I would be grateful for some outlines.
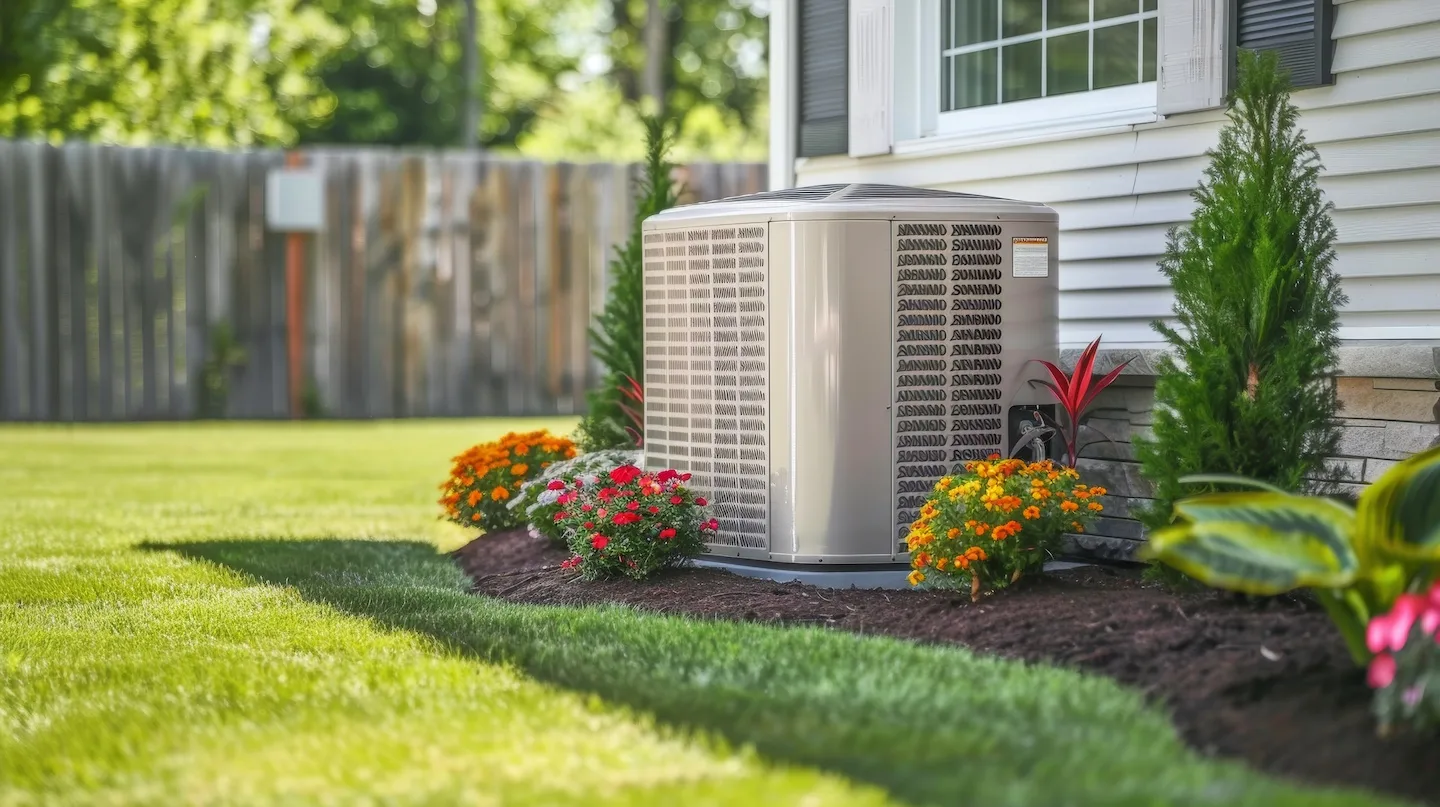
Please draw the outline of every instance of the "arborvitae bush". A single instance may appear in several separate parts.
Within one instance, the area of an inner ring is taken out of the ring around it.
[[[576,442],[584,452],[634,447],[635,439],[626,429],[629,421],[621,407],[625,399],[621,390],[629,378],[643,385],[643,261],[642,224],[645,219],[675,205],[678,193],[671,180],[672,165],[667,158],[674,139],[674,129],[667,120],[656,117],[645,118],[647,145],[644,171],[637,188],[636,209],[629,240],[616,253],[610,264],[612,282],[604,309],[590,331],[592,351],[604,368],[600,384],[587,394],[588,412],[576,433]]]
[[[1176,498],[1216,488],[1181,484],[1182,476],[1200,473],[1241,474],[1295,492],[1312,486],[1308,480],[1323,477],[1325,459],[1334,455],[1340,433],[1334,421],[1339,405],[1331,376],[1337,364],[1338,310],[1346,301],[1333,268],[1335,230],[1317,180],[1321,169],[1318,156],[1297,127],[1298,111],[1290,102],[1289,84],[1273,53],[1241,52],[1238,82],[1220,139],[1195,198],[1198,204],[1189,228],[1172,230],[1160,267],[1175,291],[1174,324],[1154,323],[1171,351],[1159,364],[1152,440],[1136,440],[1144,474],[1156,487],[1156,503],[1141,517],[1152,530],[1169,522]]]

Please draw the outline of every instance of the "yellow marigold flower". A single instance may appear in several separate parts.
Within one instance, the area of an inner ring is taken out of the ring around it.
[[[1036,519],[1040,517],[1040,511],[1038,507],[1032,505],[1032,506],[1025,508],[1022,514],[1024,518],[1031,520]]]
[[[938,510],[932,502],[926,502],[920,512],[922,518],[927,519],[933,519],[938,514]]]
[[[924,574],[918,570],[915,570],[910,573],[907,579],[911,586],[917,586],[926,579]]]
[[[1087,505],[1089,510],[1095,512],[1099,512],[1103,510],[1103,506],[1098,502],[1091,502]]]
[[[953,479],[947,476],[940,479],[936,485],[936,490],[941,491],[949,490],[953,483]]]
[[[502,486],[496,486],[491,492],[491,498],[496,501],[502,501],[509,498],[510,495],[509,490]]]
[[[1076,502],[1069,500],[1063,500],[1060,505],[1063,512],[1073,512],[1079,510],[1079,506]]]

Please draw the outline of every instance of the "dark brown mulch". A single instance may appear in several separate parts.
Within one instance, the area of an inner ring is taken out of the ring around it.
[[[1312,783],[1363,787],[1440,805],[1440,740],[1410,736],[1376,739],[1368,689],[1323,611],[1301,597],[1283,597],[1257,603],[1210,591],[1179,595],[1143,582],[1135,570],[1088,566],[1025,582],[973,605],[968,599],[938,592],[821,589],[797,583],[781,584],[705,569],[678,570],[644,583],[621,581],[581,584],[557,565],[567,556],[520,531],[481,537],[454,553],[457,560],[475,582],[476,592],[517,602],[562,605],[625,603],[660,612],[785,624],[804,624],[932,642],[953,643],[1011,658],[1054,663],[1101,674],[1138,688],[1168,707],[1183,738],[1203,752],[1242,759],[1257,769]]]

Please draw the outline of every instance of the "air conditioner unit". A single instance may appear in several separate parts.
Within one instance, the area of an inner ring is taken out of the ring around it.
[[[1030,359],[1058,360],[1057,213],[1040,204],[908,187],[848,183],[770,192],[675,208],[649,218],[643,224],[646,467],[690,471],[694,488],[712,501],[721,528],[708,547],[709,555],[772,563],[834,566],[889,565],[909,560],[903,538],[936,479],[969,460],[1009,451],[1047,397],[1027,382],[1042,372]]]

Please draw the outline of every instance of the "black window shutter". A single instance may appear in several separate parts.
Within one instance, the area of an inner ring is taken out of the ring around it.
[[[1238,49],[1277,51],[1281,67],[1289,72],[1292,85],[1296,88],[1314,87],[1333,83],[1332,62],[1333,0],[1237,0],[1232,39]]]
[[[848,153],[848,0],[799,0],[799,82],[798,157],[810,157]]]

